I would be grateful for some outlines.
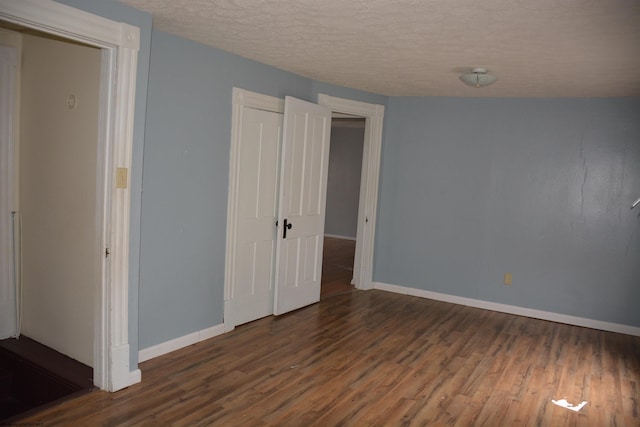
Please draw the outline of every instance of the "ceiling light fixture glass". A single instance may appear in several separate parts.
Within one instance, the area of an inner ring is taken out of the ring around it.
[[[497,80],[497,77],[486,72],[488,71],[484,68],[474,68],[471,73],[461,75],[460,78],[465,84],[479,88],[482,87],[487,86],[493,83]]]

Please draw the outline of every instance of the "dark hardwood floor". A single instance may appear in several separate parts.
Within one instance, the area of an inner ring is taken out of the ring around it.
[[[116,393],[93,392],[21,420],[25,423],[41,423],[45,426],[78,425],[317,426],[475,425],[498,426],[535,425],[640,426],[640,337],[605,332],[380,291],[355,291],[323,300],[316,304],[280,317],[268,317],[239,327],[234,331],[140,364],[144,382]],[[574,404],[586,400],[588,404],[577,413],[552,404],[551,400],[563,398]]]
[[[325,237],[324,241],[322,271],[321,286],[321,299],[352,291],[355,289],[351,282],[353,275],[355,248],[356,241],[329,237]]]

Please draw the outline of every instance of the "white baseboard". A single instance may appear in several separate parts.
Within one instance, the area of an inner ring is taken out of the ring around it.
[[[136,384],[141,382],[141,369],[137,369],[133,371],[130,371],[129,376],[129,385],[131,385]]]
[[[225,332],[224,324],[220,324],[209,328],[205,329],[168,341],[139,351],[138,359],[140,363],[171,352],[188,346],[222,334]]]
[[[355,241],[357,240],[356,237],[352,237],[339,235],[333,234],[326,234],[323,236],[327,237],[340,239],[347,240]]]
[[[376,289],[430,299],[500,312],[534,318],[584,327],[619,333],[636,336],[640,336],[640,327],[614,323],[556,313],[533,309],[487,301],[468,298],[434,292],[378,282],[374,282],[372,286]]]

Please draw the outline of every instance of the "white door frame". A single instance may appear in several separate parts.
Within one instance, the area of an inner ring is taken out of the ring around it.
[[[335,113],[344,113],[365,118],[365,128],[360,192],[359,201],[353,283],[356,288],[365,290],[373,289],[373,263],[376,223],[381,150],[384,106],[339,98],[323,94],[318,94],[318,104],[329,108]]]
[[[15,286],[16,275],[14,255],[15,244],[14,237],[15,227],[13,213],[16,209],[15,180],[15,172],[16,157],[15,148],[16,98],[17,73],[18,57],[17,48],[12,46],[0,46],[2,60],[0,64],[1,109],[0,118],[0,257],[0,304],[5,307],[12,307],[10,312],[0,313],[1,333],[0,338],[15,337],[18,332],[18,325],[16,320],[17,310]]]
[[[0,19],[26,27],[100,48],[102,52],[97,177],[99,252],[110,253],[96,262],[100,272],[100,286],[96,303],[96,329],[94,341],[94,384],[104,390],[115,391],[141,381],[140,370],[130,371],[129,361],[130,353],[128,338],[128,304],[129,288],[128,283],[130,196],[129,172],[131,165],[137,59],[139,44],[139,28],[123,23],[116,22],[49,0],[0,0]],[[116,186],[116,176],[120,177]]]
[[[233,298],[235,262],[236,235],[238,203],[240,159],[241,126],[244,109],[251,108],[284,114],[284,100],[234,87],[232,94],[232,121],[231,142],[229,166],[229,185],[227,209],[226,250],[224,296],[224,323],[225,333],[235,329],[235,324],[229,301]]]

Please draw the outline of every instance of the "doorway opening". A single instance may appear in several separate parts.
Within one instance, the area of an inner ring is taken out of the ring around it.
[[[326,204],[325,229],[321,289],[321,299],[349,292],[354,291],[353,278],[354,264],[357,235],[357,227],[365,126],[365,118],[343,114],[333,113]]]
[[[329,108],[333,114],[337,114],[365,118],[360,188],[358,204],[356,239],[352,282],[356,289],[368,290],[373,288],[373,262],[377,209],[377,205],[384,110],[384,106],[330,96],[325,94],[318,94],[318,104]]]
[[[98,220],[100,201],[97,187],[100,84],[102,54],[100,49],[78,42],[72,42],[32,29],[0,22],[0,45],[10,44],[17,58],[13,71],[16,77],[11,90],[15,95],[11,101],[3,104],[3,115],[8,113],[14,131],[8,136],[13,142],[8,187],[13,196],[11,202],[11,242],[10,265],[14,268],[9,287],[13,296],[2,307],[3,314],[11,313],[11,329],[3,331],[0,343],[3,388],[0,398],[0,418],[5,418],[55,400],[66,398],[77,391],[92,389],[95,337],[95,304],[100,283],[101,245]],[[3,208],[3,223],[9,218]]]
[[[140,381],[140,370],[130,371],[130,352],[128,340],[128,284],[130,193],[129,171],[131,167],[136,72],[140,33],[138,28],[121,22],[117,22],[52,1],[24,0],[20,2],[3,2],[0,8],[0,20],[10,26],[14,25],[45,33],[53,37],[99,49],[99,95],[97,145],[97,163],[94,171],[96,200],[94,229],[87,232],[96,234],[99,250],[93,263],[99,282],[94,301],[83,301],[92,311],[94,323],[94,338],[90,357],[93,364],[93,378],[95,386],[110,391],[115,391]],[[2,253],[9,253],[10,242],[3,237],[12,235],[11,221],[4,221],[15,209],[14,200],[3,199],[1,217]],[[15,152],[17,137],[5,138],[2,133],[2,151]],[[82,105],[82,100],[69,96],[62,100],[62,105],[71,108]],[[14,283],[3,280],[0,286],[3,295],[9,295]],[[2,257],[2,271],[13,262]],[[14,172],[13,181],[6,186],[12,188],[18,185]],[[42,249],[56,251],[56,247]],[[14,331],[7,336],[17,335]],[[64,173],[73,173],[72,169]]]

